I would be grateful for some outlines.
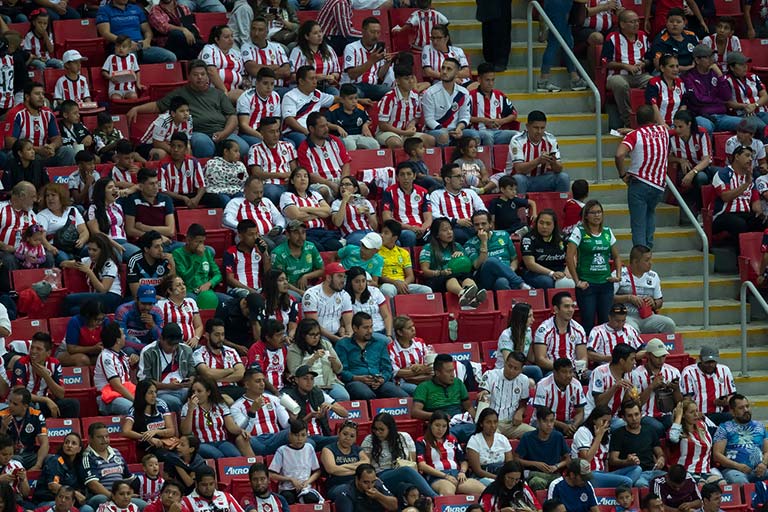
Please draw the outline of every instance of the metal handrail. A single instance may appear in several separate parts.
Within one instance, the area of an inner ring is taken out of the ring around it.
[[[598,174],[597,179],[598,184],[603,180],[602,141],[602,122],[601,101],[600,92],[571,49],[565,42],[561,35],[543,9],[540,3],[536,0],[532,0],[528,3],[527,12],[527,55],[528,93],[533,93],[533,20],[532,15],[534,7],[539,14],[541,20],[545,22],[551,32],[559,42],[564,53],[570,60],[591,89],[595,98],[596,120],[596,147],[597,169]]]
[[[701,226],[674,184],[670,177],[666,175],[666,184],[676,199],[680,207],[696,230],[702,242],[703,260],[703,283],[704,293],[703,304],[704,322],[703,329],[709,329],[710,325],[710,316],[709,303],[710,299],[709,270],[709,243],[706,234]]]
[[[750,291],[758,303],[768,315],[768,305],[760,293],[751,281],[745,281],[741,283],[740,296],[740,315],[741,337],[741,377],[748,377],[747,356],[747,324],[748,320],[747,315],[747,291]]]

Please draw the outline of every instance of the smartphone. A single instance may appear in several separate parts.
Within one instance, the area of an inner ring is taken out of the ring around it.
[[[380,41],[376,43],[375,47],[375,51],[379,52],[383,52],[385,49],[385,43],[381,41]]]
[[[270,7],[267,9],[267,13],[270,14],[277,16],[278,14],[278,9],[276,8]]]

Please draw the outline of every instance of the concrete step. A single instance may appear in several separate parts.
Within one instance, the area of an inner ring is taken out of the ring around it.
[[[676,324],[683,325],[703,325],[703,311],[702,300],[697,301],[665,301],[662,309],[660,313],[675,320]],[[738,301],[727,299],[710,300],[710,320],[712,324],[737,324],[739,320],[740,305]]]
[[[476,3],[471,0],[433,0],[432,7],[442,13],[450,20],[456,19],[459,20],[467,20],[474,19],[476,8]],[[512,1],[512,19],[525,19],[527,4],[523,2]],[[535,35],[537,35],[537,30],[538,22],[534,20],[534,27],[536,31]]]
[[[527,54],[528,48],[525,41],[513,41],[508,62],[508,66],[512,68],[523,68],[527,66]],[[482,53],[482,43],[478,41],[477,42],[465,43],[461,45],[470,63],[471,69],[476,69],[477,65],[484,61]],[[542,61],[542,57],[546,44],[534,41],[533,46],[533,65],[537,77],[538,71]]]
[[[557,137],[558,142],[561,150],[561,154],[564,161],[575,160],[590,160],[595,161],[597,157],[596,152],[595,135],[583,135],[581,136],[573,136]],[[608,159],[612,158],[615,154],[617,146],[620,142],[621,138],[604,134],[602,137],[602,157]],[[588,125],[583,128],[590,131],[594,129],[593,126]],[[605,172],[605,176],[615,177],[615,170],[614,173],[610,175]]]
[[[465,44],[483,40],[482,39],[481,23],[473,19],[452,19],[449,26],[452,43],[457,46],[462,46]],[[527,41],[527,23],[523,16],[522,18],[512,20],[511,31],[511,40],[524,42]],[[534,21],[532,29],[532,42],[538,42],[538,38],[539,26],[537,21]]]
[[[602,181],[601,183],[594,183],[594,179],[590,181],[590,196],[599,200],[604,204],[614,203],[627,204],[627,191],[626,184],[622,181],[615,178],[615,174],[611,174],[613,170],[614,163],[613,159],[603,159],[604,177],[610,177],[615,179]],[[565,165],[572,180],[577,178],[571,173],[570,166],[571,165],[578,169],[581,168],[582,162],[577,161],[575,162],[566,162]],[[594,168],[594,159],[591,164]],[[591,163],[585,161],[585,165]]]
[[[738,375],[738,373],[734,373],[734,379],[738,392],[750,398],[754,395],[759,395],[766,392],[768,388],[768,371],[750,371],[749,376],[746,377]]]
[[[666,277],[662,276],[662,289],[665,302],[670,301],[682,301],[701,296],[702,292],[702,279],[700,274],[701,269],[698,276],[682,276]],[[737,300],[741,282],[738,275],[727,275],[718,274],[710,276],[710,299],[728,299]]]
[[[703,330],[700,323],[696,325],[677,325],[677,332],[682,334],[686,351],[697,355],[702,347],[715,345],[721,349],[738,349],[741,345],[741,332],[738,318],[737,321],[719,325],[712,322],[708,330]],[[765,340],[768,335],[768,322],[758,322],[754,321],[747,324],[747,341],[748,347],[756,347],[761,348],[765,347]]]
[[[569,175],[571,182],[577,179],[584,179],[590,182],[590,187],[598,179],[598,173],[595,159],[591,160],[574,160],[566,159],[563,161],[564,171]],[[622,183],[622,193],[611,196],[604,196],[593,193],[591,188],[589,198],[594,198],[600,200],[604,205],[610,202],[617,203],[622,203],[626,204],[626,186]],[[603,178],[616,176],[614,160],[608,157],[604,154],[603,163]]]
[[[667,252],[661,251],[653,253],[653,270],[657,272],[663,279],[675,277],[688,277],[701,279],[703,268],[704,254],[699,250],[687,250]],[[622,261],[626,264],[629,260],[629,250],[622,251]],[[710,270],[712,273],[714,266],[714,255],[708,255]]]
[[[507,94],[518,111],[518,118],[524,126],[528,112],[534,110],[541,110],[550,115],[562,113],[583,112],[594,112],[594,97],[590,91],[562,91],[556,94],[533,92],[515,92]],[[523,68],[496,73],[496,87],[503,91],[526,91],[527,86],[526,78],[527,74]],[[520,87],[508,87],[505,80],[516,81],[518,75],[523,77]],[[553,76],[565,73],[565,68],[552,68]]]
[[[747,349],[747,368],[749,372],[763,372],[768,371],[768,350],[762,349]],[[719,362],[728,366],[731,370],[734,376],[742,376],[741,357],[741,349],[733,349],[721,350],[719,351],[720,357]],[[699,355],[697,350],[695,356]]]
[[[753,420],[765,422],[768,418],[768,395],[758,394],[749,395],[750,405],[750,409]]]
[[[629,210],[625,203],[613,204],[600,202],[603,204],[605,219],[605,225],[609,226],[613,229],[630,228]],[[658,204],[656,211],[656,219],[657,227],[678,227],[679,223],[679,207],[663,204]],[[595,194],[590,194],[590,197],[599,197]],[[575,176],[571,176],[572,181]]]
[[[495,87],[500,90],[508,93],[517,92],[527,92],[528,88],[527,78],[528,74],[525,67],[519,67],[496,73]],[[565,67],[554,67],[552,70],[551,81],[564,89],[560,92],[575,92],[573,91],[567,91],[569,84],[570,77]],[[525,114],[531,110],[536,109],[541,109],[541,105],[534,105],[534,107],[521,111],[519,106],[518,111]],[[472,62],[473,72],[477,69],[477,63]],[[572,111],[574,107],[569,106],[568,112]],[[536,73],[534,73],[534,90],[535,86]],[[539,94],[552,96],[548,93],[537,93]],[[584,110],[593,111],[592,107]],[[580,93],[585,91],[574,91]]]
[[[566,136],[582,136],[586,133],[594,133],[596,130],[595,125],[596,121],[596,117],[594,113],[574,112],[573,113],[547,114],[547,130],[558,138]],[[608,114],[602,114],[602,127],[603,133],[608,133]]]
[[[656,229],[654,236],[654,251],[660,251],[701,250],[702,246],[701,241],[697,232],[693,227],[662,227]],[[631,234],[630,229],[626,228],[613,229],[618,242],[620,251],[624,254],[629,252],[632,246]],[[612,227],[610,224],[606,223],[607,227]]]

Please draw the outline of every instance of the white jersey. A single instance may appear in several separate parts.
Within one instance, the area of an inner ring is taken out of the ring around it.
[[[214,66],[218,71],[219,76],[227,91],[235,90],[242,82],[242,75],[244,71],[244,67],[242,57],[239,51],[233,47],[225,54],[216,44],[206,44],[200,52],[199,58],[205,62],[207,66]]]
[[[240,50],[243,63],[245,64],[254,60],[257,64],[270,66],[274,65],[281,66],[289,62],[282,45],[268,40],[265,48],[260,48],[251,42],[243,44]],[[284,80],[282,79],[276,79],[275,86],[284,86]]]
[[[627,323],[620,331],[615,330],[606,323],[593,328],[589,335],[587,346],[588,349],[604,356],[610,356],[616,345],[623,343],[639,350],[642,345],[642,341],[638,332],[635,328]]]
[[[499,420],[504,421],[508,421],[512,420],[515,413],[520,406],[521,402],[527,402],[530,395],[530,382],[528,377],[522,373],[512,380],[505,378],[503,369],[493,369],[484,373],[479,384],[480,389],[488,391],[490,400],[490,407],[497,411]]]
[[[636,292],[633,292],[632,283],[629,276],[630,270],[628,266],[622,266],[620,281],[614,284],[614,295],[632,295],[649,296],[657,300],[663,297],[660,284],[660,277],[652,269],[639,277],[633,275]],[[640,316],[637,308],[633,303],[625,303],[629,316]]]
[[[364,72],[360,76],[353,80],[347,74],[348,69],[361,66],[367,62],[371,53],[375,50],[375,45],[370,50],[364,47],[361,39],[347,45],[344,50],[344,59],[343,64],[344,72],[341,79],[341,83],[355,83],[376,85],[377,84],[387,84],[394,85],[395,81],[392,66],[389,67],[381,80],[378,75],[380,70],[387,65],[387,61],[383,59],[377,62]]]
[[[304,294],[302,304],[304,314],[313,313],[317,314],[317,319],[323,329],[331,333],[337,333],[340,327],[343,314],[352,312],[353,308],[350,296],[346,291],[334,292],[331,296],[327,296],[323,290],[323,284],[321,283],[308,289]]]
[[[131,53],[126,56],[122,57],[115,55],[108,56],[103,65],[102,70],[107,72],[111,76],[127,72],[133,72],[135,77],[140,70],[138,60],[135,54]],[[120,83],[109,82],[109,94],[117,93],[136,92],[136,80],[134,79],[118,82]]]
[[[318,90],[313,91],[309,94],[304,94],[300,89],[296,88],[289,91],[283,96],[282,103],[282,116],[283,120],[289,117],[295,118],[296,122],[304,128],[306,128],[306,120],[308,115],[313,112],[319,112],[321,108],[326,108],[331,106],[335,101],[334,96],[324,93]],[[290,128],[284,126],[283,133],[290,132]]]

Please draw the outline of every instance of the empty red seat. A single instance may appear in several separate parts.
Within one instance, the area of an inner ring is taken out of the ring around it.
[[[216,26],[221,25],[226,25],[228,21],[227,13],[205,13],[198,12],[194,13],[195,23],[198,28],[203,41],[208,41],[211,30]]]
[[[250,466],[258,461],[262,461],[260,457],[227,457],[216,460],[218,483],[222,485],[228,485],[233,478],[238,477],[247,477]]]
[[[755,232],[743,233],[739,235],[739,252],[738,263],[741,282],[750,281],[756,284],[758,278],[761,270],[763,254],[762,255],[761,248],[763,233]]]
[[[417,335],[422,338],[429,344],[448,342],[448,328],[449,314],[444,311],[442,294],[436,293],[429,294],[398,295],[394,297],[395,312],[399,315],[408,315],[415,324]]]

